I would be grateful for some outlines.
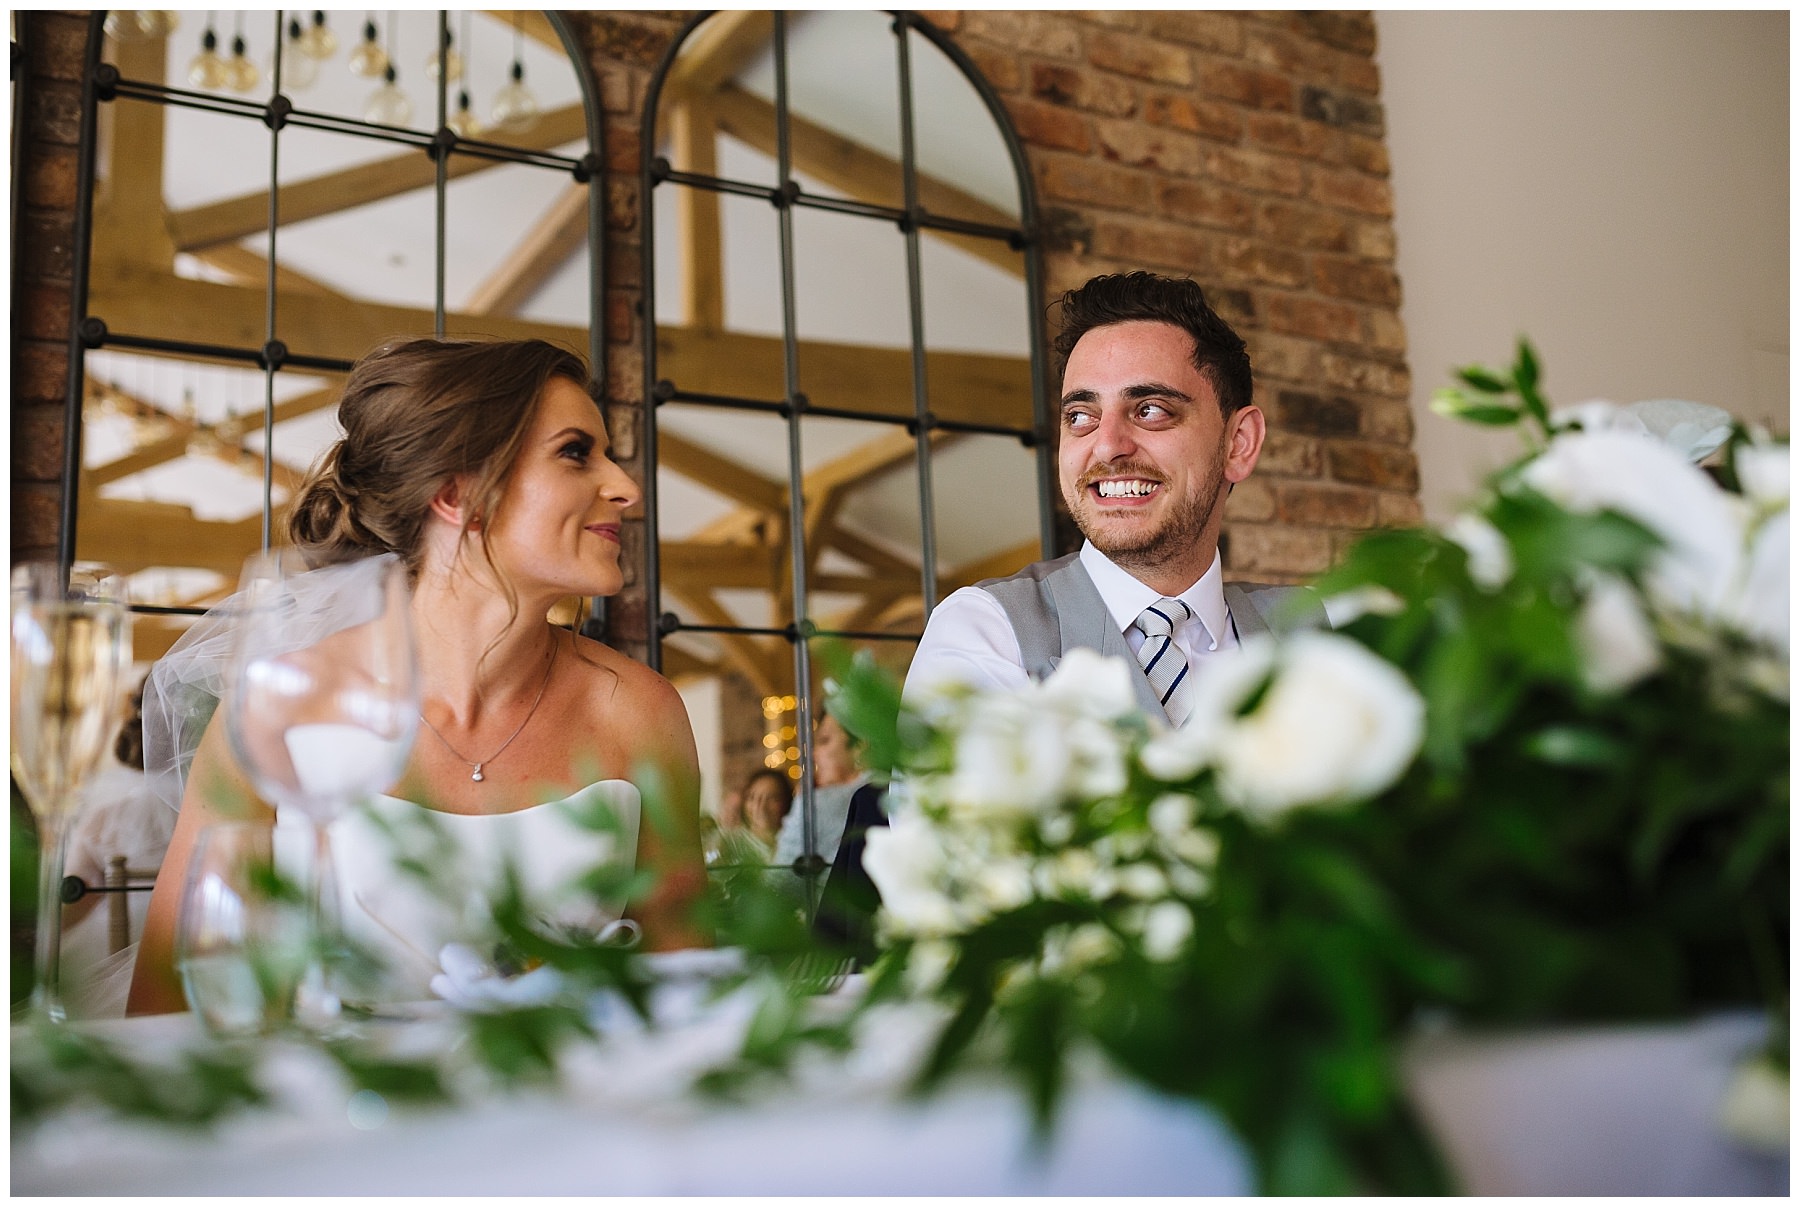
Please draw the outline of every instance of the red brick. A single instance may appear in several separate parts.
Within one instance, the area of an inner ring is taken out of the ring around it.
[[[1331,477],[1336,481],[1383,489],[1416,492],[1419,484],[1416,458],[1410,449],[1333,441],[1327,445],[1327,456]]]
[[[1133,84],[1106,73],[1067,65],[1039,63],[1033,66],[1031,73],[1031,89],[1033,95],[1047,101],[1112,116],[1124,116],[1135,112],[1137,105],[1137,89]]]
[[[1257,378],[1299,382],[1310,381],[1316,370],[1317,345],[1310,341],[1273,333],[1261,332],[1246,337]]]
[[[1410,402],[1391,399],[1366,399],[1361,405],[1360,433],[1364,439],[1407,447],[1411,446],[1415,428],[1413,411]]]
[[[608,343],[628,343],[636,338],[636,315],[639,296],[633,292],[612,289],[606,296],[605,309],[605,338]]]
[[[1368,221],[1356,224],[1352,233],[1352,250],[1363,259],[1375,261],[1391,262],[1395,259],[1397,250],[1394,228],[1387,222]]]
[[[1326,351],[1320,354],[1318,368],[1320,384],[1335,389],[1399,399],[1407,398],[1410,393],[1410,375],[1404,367],[1361,358],[1338,352]]]
[[[74,147],[79,143],[81,116],[81,90],[77,85],[60,81],[37,81],[32,89],[24,95],[24,129],[29,139]]]
[[[1261,151],[1231,148],[1216,148],[1206,154],[1205,169],[1208,174],[1221,182],[1249,189],[1293,196],[1299,195],[1304,187],[1304,170],[1295,160]]]
[[[1373,55],[1376,47],[1376,30],[1372,15],[1367,12],[1343,11],[1305,11],[1292,14],[1293,23],[1310,37],[1333,47],[1365,56]]]
[[[49,209],[72,210],[77,197],[78,155],[75,147],[41,144],[25,169],[22,193],[25,205]]]
[[[605,400],[609,403],[636,403],[643,397],[643,359],[641,349],[635,344],[609,345],[605,373]]]
[[[1007,108],[1021,139],[1029,144],[1054,149],[1068,150],[1085,154],[1091,147],[1087,119],[1079,114],[1058,106],[1020,98],[1009,101]]]
[[[88,20],[86,14],[38,12],[29,15],[21,13],[18,20],[30,22],[31,58],[28,69],[32,75],[78,83],[82,76],[88,40]]]
[[[1251,524],[1227,524],[1229,543],[1228,565],[1237,573],[1263,575],[1273,574],[1302,575],[1318,574],[1328,568],[1331,558],[1331,544],[1326,531],[1281,525]]]
[[[959,10],[936,10],[932,11],[921,11],[916,14],[925,19],[938,29],[947,32],[952,32],[960,27],[962,14]]]
[[[54,555],[60,529],[61,499],[59,486],[52,483],[14,483],[12,493],[11,554],[15,561],[26,557]]]
[[[1244,42],[1242,18],[1236,14],[1195,10],[1154,10],[1145,14],[1145,32],[1160,40],[1178,42],[1201,50],[1236,56],[1242,53]]]
[[[1380,73],[1377,64],[1371,59],[1348,53],[1340,59],[1335,77],[1338,84],[1346,90],[1369,96],[1377,96],[1380,91]]]
[[[1303,116],[1336,127],[1360,132],[1373,137],[1381,137],[1385,131],[1385,112],[1378,101],[1308,83],[1302,87],[1300,95],[1300,112]]]
[[[633,180],[610,179],[605,182],[604,222],[608,228],[617,231],[631,231],[637,228],[640,186]]]
[[[1218,141],[1235,142],[1241,138],[1243,122],[1236,107],[1216,102],[1195,101],[1183,93],[1160,92],[1147,94],[1144,103],[1144,121],[1154,126],[1164,126],[1204,136]]]
[[[605,124],[605,165],[608,171],[635,175],[640,168],[641,143],[638,122],[614,121]]]
[[[1156,183],[1156,203],[1159,211],[1169,217],[1202,225],[1215,226],[1240,232],[1249,232],[1255,217],[1250,202],[1237,191],[1204,181],[1166,180]]]
[[[1339,395],[1326,395],[1312,390],[1282,389],[1278,391],[1270,420],[1284,431],[1324,437],[1356,436],[1361,430],[1361,408],[1355,400]]]
[[[1095,119],[1095,127],[1101,153],[1106,159],[1133,167],[1149,168],[1165,174],[1192,176],[1199,175],[1202,162],[1201,142],[1196,138],[1173,131],[1165,131],[1127,120],[1117,119]]]
[[[1095,224],[1093,251],[1098,255],[1140,264],[1145,267],[1173,270],[1176,275],[1209,276],[1212,265],[1210,241],[1181,227],[1138,219],[1109,219],[1101,220]]]
[[[1260,283],[1295,288],[1305,285],[1307,278],[1305,258],[1295,252],[1236,236],[1220,239],[1217,249],[1217,261],[1223,278],[1233,283]]]
[[[1246,128],[1249,140],[1276,151],[1304,158],[1317,159],[1325,149],[1329,140],[1329,129],[1316,122],[1296,118],[1283,114],[1257,113],[1249,116]]]
[[[1108,31],[1097,31],[1088,40],[1088,59],[1094,66],[1147,81],[1188,86],[1193,80],[1192,64],[1187,50],[1154,39]]]
[[[1247,62],[1273,69],[1294,77],[1317,80],[1330,78],[1336,66],[1336,52],[1311,40],[1294,36],[1284,31],[1265,28],[1252,27],[1245,32],[1244,57]]]
[[[589,51],[596,57],[622,61],[645,67],[654,67],[664,54],[675,32],[675,27],[666,22],[638,14],[596,10],[587,14],[590,22]]]
[[[65,407],[58,402],[14,406],[11,432],[12,444],[12,475],[15,481],[58,482],[62,476],[64,451]]]
[[[1406,347],[1406,335],[1404,326],[1398,314],[1380,309],[1368,312],[1368,343],[1373,348],[1384,351],[1403,353]]]
[[[1119,10],[1082,10],[1069,14],[1082,20],[1111,28],[1132,31],[1137,30],[1142,23],[1142,14],[1133,11]]]
[[[1332,528],[1367,528],[1375,523],[1376,511],[1374,498],[1366,490],[1338,487],[1321,484],[1283,482],[1276,488],[1277,514],[1281,523]]]
[[[612,460],[621,463],[637,460],[638,456],[642,409],[635,404],[613,402],[604,406],[605,421],[612,448]]]
[[[980,43],[964,42],[962,47],[981,74],[997,92],[1004,94],[1017,91],[1023,83],[1023,69],[1016,55]]]
[[[1391,163],[1386,145],[1381,139],[1346,131],[1344,138],[1342,161],[1348,166],[1372,176],[1387,178],[1391,170]]]
[[[1323,471],[1324,460],[1322,444],[1319,440],[1279,429],[1271,416],[1270,425],[1258,463],[1258,471],[1297,477],[1319,477]]]
[[[1422,506],[1415,495],[1382,492],[1376,495],[1377,507],[1377,525],[1384,527],[1416,527],[1422,525],[1424,521]]]
[[[1275,489],[1263,475],[1257,474],[1235,485],[1228,496],[1225,515],[1229,522],[1256,522],[1274,519],[1276,510]]]
[[[1331,342],[1356,344],[1364,337],[1361,312],[1355,308],[1338,303],[1281,293],[1268,293],[1263,300],[1262,313],[1268,326],[1273,330]]]
[[[26,338],[54,341],[65,340],[69,334],[71,318],[71,300],[67,284],[49,285],[34,283],[22,283],[18,309],[14,316],[21,325],[15,334]]]
[[[1392,191],[1386,182],[1358,172],[1340,171],[1318,168],[1313,171],[1308,194],[1312,199],[1328,205],[1382,217],[1393,217]]]
[[[1390,266],[1357,260],[1320,256],[1313,260],[1313,282],[1318,291],[1329,296],[1396,308],[1400,301],[1399,279]]]
[[[988,40],[1011,54],[1027,53],[1068,60],[1080,58],[1081,40],[1077,26],[1062,13],[983,11],[965,12],[965,32],[967,36]]]
[[[36,403],[60,403],[66,394],[68,367],[68,354],[65,346],[57,343],[27,340],[14,344],[14,406]]]
[[[1105,208],[1147,213],[1152,209],[1151,179],[1148,175],[1107,164],[1065,155],[1046,155],[1038,157],[1039,182],[1045,196],[1075,202],[1084,202]]]
[[[1278,245],[1322,251],[1347,251],[1350,245],[1350,223],[1342,214],[1318,207],[1268,199],[1256,205],[1255,228],[1258,234]]]
[[[595,69],[599,79],[601,103],[603,111],[610,114],[632,114],[640,111],[643,96],[639,86],[639,76],[621,67],[609,64]]]
[[[1297,103],[1293,83],[1287,77],[1270,71],[1246,67],[1236,63],[1214,62],[1203,66],[1200,75],[1200,88],[1206,94],[1260,109],[1293,112]]]

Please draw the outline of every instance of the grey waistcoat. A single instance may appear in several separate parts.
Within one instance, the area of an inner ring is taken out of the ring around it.
[[[1033,563],[1012,576],[977,583],[1001,604],[1019,641],[1025,671],[1036,681],[1052,673],[1064,653],[1073,648],[1090,648],[1104,655],[1122,657],[1136,669],[1135,657],[1076,553],[1050,561]],[[1263,632],[1286,633],[1299,628],[1326,627],[1327,620],[1321,599],[1310,588],[1231,582],[1223,584],[1224,599],[1241,640]],[[1140,667],[1132,681],[1141,706],[1158,715],[1163,710]]]

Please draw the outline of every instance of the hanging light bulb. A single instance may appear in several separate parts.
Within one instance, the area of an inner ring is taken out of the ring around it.
[[[318,80],[318,62],[302,51],[300,45],[303,30],[297,18],[289,20],[282,46],[278,85],[286,92],[301,91],[309,88]],[[276,75],[275,62],[272,55],[269,69],[272,77]]]
[[[446,27],[443,32],[443,49],[441,54],[435,52],[427,60],[425,66],[428,77],[433,80],[437,80],[441,68],[446,72],[446,77],[451,83],[461,79],[463,75],[463,58],[455,48],[451,31]]]
[[[136,10],[112,10],[106,18],[103,26],[104,32],[118,42],[137,42],[146,40],[150,36],[139,19],[141,14]]]
[[[228,85],[235,90],[248,93],[256,87],[261,79],[261,72],[246,54],[246,41],[240,32],[233,39],[231,59],[225,64]]]
[[[456,110],[447,121],[448,128],[460,138],[467,139],[478,137],[482,132],[483,128],[471,105],[470,93],[464,88],[459,91]]]
[[[389,57],[379,44],[377,26],[372,19],[365,23],[362,40],[348,58],[348,66],[353,73],[370,78],[381,78],[389,64]]]
[[[515,59],[511,69],[511,81],[498,91],[493,102],[492,121],[495,128],[511,133],[520,133],[530,128],[539,113],[539,107],[535,95],[524,83],[523,63]]]
[[[394,126],[407,126],[412,118],[412,101],[397,83],[397,72],[390,62],[384,73],[384,83],[366,98],[364,109],[364,119],[372,123]]]
[[[326,14],[322,11],[315,10],[312,15],[312,23],[300,39],[300,49],[312,59],[322,61],[329,58],[337,49],[338,39],[327,23]]]
[[[136,14],[136,22],[143,37],[149,39],[164,37],[175,31],[178,26],[178,16],[173,10],[139,10]]]
[[[187,80],[195,87],[205,89],[217,89],[225,86],[231,76],[226,64],[217,52],[217,35],[209,23],[203,34],[201,51],[190,61],[187,72]]]

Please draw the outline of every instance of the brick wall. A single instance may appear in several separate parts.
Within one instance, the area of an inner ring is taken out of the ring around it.
[[[11,405],[11,560],[54,555],[60,523],[61,477],[72,295],[71,275],[80,113],[80,79],[87,38],[86,14],[17,13],[27,57],[19,66],[21,122],[18,150],[18,213],[13,238]]]
[[[964,49],[1000,94],[1025,143],[1041,204],[1050,296],[1101,272],[1141,267],[1195,277],[1248,341],[1271,433],[1258,473],[1234,492],[1228,511],[1227,564],[1233,574],[1286,582],[1324,569],[1357,529],[1419,518],[1405,349],[1372,20],[1366,13],[1130,12],[951,12],[926,14]],[[68,14],[21,14],[31,27],[14,314],[14,555],[51,548],[55,539],[78,85],[86,17]],[[606,402],[620,457],[641,475],[642,338],[638,173],[640,116],[649,76],[683,19],[662,13],[566,13],[588,51],[606,117]],[[633,574],[608,623],[623,648],[641,655],[645,620],[643,584]],[[629,527],[627,562],[641,565],[641,529]]]

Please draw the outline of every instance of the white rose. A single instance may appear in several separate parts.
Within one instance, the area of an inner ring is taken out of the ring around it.
[[[1114,796],[1124,792],[1129,783],[1125,744],[1119,733],[1108,725],[1092,718],[1079,718],[1069,724],[1063,733],[1072,764],[1068,790],[1084,799],[1099,799]]]
[[[1122,868],[1118,875],[1119,886],[1126,895],[1141,900],[1154,900],[1168,895],[1169,883],[1167,877],[1154,865],[1146,863],[1135,863]]]
[[[915,996],[929,995],[941,986],[954,961],[957,948],[951,943],[941,938],[916,942],[910,951],[903,977],[909,993]]]
[[[992,694],[967,716],[955,744],[954,769],[946,789],[950,802],[972,812],[998,810],[1007,812],[1038,811],[1064,798],[1072,766],[1072,754],[1060,716],[1050,711],[1033,708],[1027,698]]]
[[[1153,832],[1164,838],[1173,838],[1190,830],[1196,815],[1197,803],[1193,797],[1179,793],[1164,793],[1154,799],[1147,812],[1148,824]]]
[[[1389,616],[1398,614],[1405,609],[1405,601],[1390,589],[1373,584],[1366,584],[1355,589],[1325,598],[1322,602],[1331,629],[1341,629],[1368,614]]]
[[[1063,952],[1064,958],[1072,969],[1080,970],[1114,958],[1120,948],[1117,936],[1106,927],[1097,923],[1085,923],[1075,928],[1069,936]]]
[[[1735,465],[1742,494],[1760,509],[1769,510],[1787,508],[1790,496],[1790,448],[1785,444],[1753,444],[1741,447],[1736,454]]]
[[[1633,403],[1627,410],[1638,418],[1649,433],[1669,446],[1689,461],[1697,464],[1713,453],[1730,438],[1732,418],[1728,412],[1711,405],[1676,399],[1656,399]]]
[[[1739,577],[1747,506],[1718,487],[1708,476],[1667,445],[1622,431],[1561,435],[1521,473],[1524,482],[1574,513],[1589,514],[1610,508],[1632,518],[1659,536],[1666,546],[1654,557],[1647,585],[1658,604],[1680,611],[1715,618],[1722,602]]]
[[[1187,899],[1196,900],[1205,896],[1210,886],[1210,878],[1204,873],[1193,867],[1179,863],[1170,866],[1168,873],[1171,885],[1175,892]]]
[[[1308,632],[1293,635],[1281,646],[1279,671],[1254,712],[1238,720],[1220,739],[1220,789],[1229,801],[1253,812],[1276,814],[1298,805],[1365,798],[1391,785],[1411,763],[1423,739],[1424,701],[1399,671],[1354,641],[1333,634]],[[1251,659],[1273,659],[1273,638],[1259,637],[1245,643]]]
[[[1014,859],[988,863],[981,867],[975,877],[975,888],[983,906],[996,913],[1016,909],[1030,901],[1033,895],[1031,867],[1023,860]]]
[[[1274,665],[1276,647],[1272,641],[1251,639],[1225,655],[1207,660],[1205,671],[1189,691],[1190,712],[1182,727],[1183,734],[1191,731],[1190,742],[1210,744],[1209,761],[1216,757],[1222,734],[1234,721],[1238,712],[1249,698],[1267,679]]]
[[[1728,619],[1734,628],[1767,644],[1785,656],[1790,646],[1790,513],[1784,508],[1760,525],[1752,539],[1743,582],[1728,606]]]
[[[1589,590],[1575,621],[1574,637],[1582,664],[1582,677],[1592,691],[1610,694],[1623,691],[1656,670],[1662,662],[1659,642],[1639,603],[1638,595],[1629,584],[1612,575],[1599,575]]]
[[[1461,547],[1468,554],[1468,567],[1471,578],[1477,585],[1491,592],[1501,589],[1511,577],[1514,567],[1510,547],[1504,535],[1481,515],[1465,512],[1454,517],[1443,529],[1444,536]]]
[[[1208,869],[1216,864],[1220,845],[1217,835],[1211,831],[1197,828],[1175,836],[1169,842],[1170,849],[1177,858],[1197,869]]]
[[[1061,852],[1051,864],[1051,882],[1056,891],[1064,894],[1091,895],[1100,872],[1100,864],[1091,852],[1082,848],[1074,848]]]
[[[1210,764],[1216,746],[1217,728],[1204,725],[1185,725],[1175,730],[1163,729],[1153,735],[1139,751],[1139,761],[1146,773],[1161,781],[1173,783],[1189,780]]]
[[[1193,919],[1190,910],[1180,903],[1169,901],[1152,906],[1145,915],[1143,930],[1143,942],[1145,954],[1154,961],[1164,962],[1175,959],[1193,931]]]
[[[1091,649],[1078,647],[1064,655],[1055,670],[1037,686],[1040,701],[1073,716],[1086,716],[1101,720],[1109,720],[1131,715],[1137,708],[1131,676],[1134,670],[1121,658],[1104,656]]]
[[[915,813],[893,818],[888,826],[869,829],[863,863],[881,896],[883,914],[897,933],[927,936],[953,933],[958,923],[954,905],[942,890],[943,853],[941,837],[921,815]]]

